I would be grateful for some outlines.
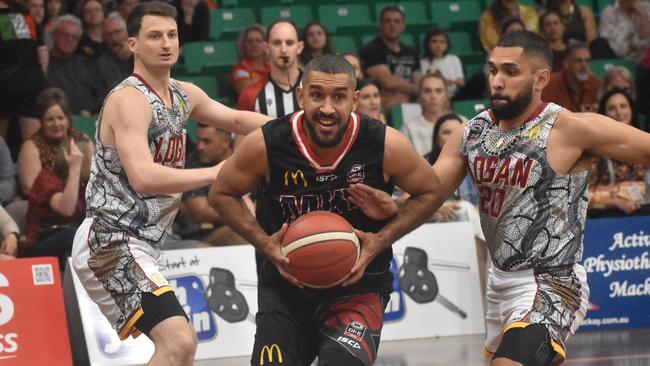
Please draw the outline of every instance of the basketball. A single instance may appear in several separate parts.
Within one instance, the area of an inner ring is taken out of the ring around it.
[[[335,286],[341,282],[356,263],[359,257],[360,249],[358,238],[354,233],[353,228],[349,222],[339,215],[325,211],[313,211],[302,216],[289,225],[282,241],[282,252],[290,261],[286,270],[306,286],[316,288],[326,288]]]

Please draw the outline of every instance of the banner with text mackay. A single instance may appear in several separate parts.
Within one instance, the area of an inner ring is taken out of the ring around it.
[[[650,248],[650,215],[633,217],[609,219],[593,219],[587,221],[584,242],[583,264],[586,269],[591,293],[588,313],[580,329],[587,330],[644,327],[650,327]]]

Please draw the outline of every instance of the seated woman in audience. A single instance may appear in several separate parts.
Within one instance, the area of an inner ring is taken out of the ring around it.
[[[57,19],[62,15],[67,13],[67,2],[62,0],[46,0],[46,5],[47,15],[44,28],[47,38],[51,40],[51,36],[54,30],[54,26]],[[46,42],[46,44],[51,50],[52,44]]]
[[[518,0],[492,0],[490,7],[484,11],[480,18],[479,27],[479,31],[481,43],[486,52],[490,52],[497,44],[501,36],[500,31],[505,21],[511,18],[520,18],[525,25],[526,30],[532,31],[537,33],[539,24],[537,12],[531,6],[519,4]]]
[[[73,136],[79,140],[90,140],[86,135],[71,128],[72,119],[68,101],[64,92],[57,88],[48,88],[38,95],[36,103],[37,112],[41,123],[41,128],[22,144],[18,158],[19,179],[23,193],[28,195],[35,180],[41,169],[52,169],[54,165],[54,157],[57,150],[66,137]]]
[[[552,11],[556,13],[561,17],[561,21],[565,27],[564,40],[567,43],[575,41],[590,43],[598,36],[594,14],[588,6],[582,5],[578,5],[575,0],[547,0],[545,7],[545,11]]]
[[[635,89],[635,82],[634,78],[631,73],[626,67],[622,66],[613,66],[608,69],[603,79],[603,91],[606,92],[613,89],[617,88],[622,90],[626,92],[636,101]]]
[[[563,61],[565,53],[567,47],[564,41],[564,25],[561,20],[560,15],[554,11],[550,10],[540,15],[540,25],[541,35],[548,41],[553,53],[553,65],[552,72],[562,71],[563,66]]]
[[[326,27],[318,21],[314,21],[307,24],[304,28],[300,39],[304,42],[304,47],[299,56],[300,64],[304,67],[309,61],[321,55],[334,53],[334,49],[331,40],[330,35]]]
[[[361,113],[378,120],[385,124],[387,123],[386,118],[381,109],[381,94],[378,85],[373,81],[369,79],[363,79],[357,81],[357,89],[359,92],[359,97],[358,106],[356,112]]]
[[[525,25],[522,20],[518,17],[513,17],[504,21],[501,27],[500,32],[501,35],[504,36],[515,32],[522,31],[526,30]]]
[[[77,141],[69,137],[57,148],[53,170],[42,170],[36,179],[29,195],[29,202],[25,232],[26,239],[19,244],[19,256],[58,256],[61,269],[65,268],[65,261],[70,253],[77,228],[85,216],[85,187],[90,174],[90,167],[92,156],[92,149],[90,143],[86,140]]]
[[[0,260],[5,259],[13,259],[17,256],[19,233],[19,228],[17,224],[2,206],[0,206]]]
[[[452,46],[450,42],[448,33],[444,30],[440,28],[434,27],[427,32],[422,44],[423,56],[420,60],[420,70],[422,75],[425,75],[430,69],[435,68],[441,72],[447,84],[447,91],[450,99],[454,97],[459,89],[465,85],[465,80],[463,72],[462,64],[458,56],[449,53]]]
[[[628,214],[632,214],[640,208],[644,201],[646,185],[645,180],[646,167],[636,164],[631,164],[601,157],[592,164],[589,188],[589,207],[595,209],[616,208]],[[634,111],[634,103],[629,93],[619,89],[614,89],[605,93],[601,99],[598,112],[608,116],[620,122],[637,127],[636,115]]]
[[[238,51],[240,59],[238,63],[234,65],[230,75],[230,84],[238,95],[243,89],[267,76],[270,72],[270,63],[266,55],[265,50],[266,30],[263,26],[255,24],[243,29],[240,34],[237,43]]]
[[[345,53],[341,55],[352,65],[352,66],[355,72],[355,76],[357,80],[363,79],[364,77],[364,73],[363,69],[362,62],[358,55],[353,53]]]

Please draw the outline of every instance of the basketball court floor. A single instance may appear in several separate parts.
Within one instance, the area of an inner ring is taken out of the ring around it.
[[[374,366],[483,366],[488,364],[482,353],[483,335],[434,338],[408,341],[394,341],[381,343],[378,359]],[[619,330],[592,332],[579,332],[568,341],[568,359],[562,366],[650,366],[650,329]],[[228,359],[196,361],[196,366],[241,366],[250,365],[250,358],[232,358]]]

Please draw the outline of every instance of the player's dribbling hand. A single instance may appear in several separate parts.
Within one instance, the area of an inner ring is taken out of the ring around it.
[[[287,230],[288,226],[285,222],[277,232],[270,236],[270,240],[265,244],[265,248],[263,250],[266,256],[273,262],[281,276],[294,285],[300,288],[304,287],[297,278],[296,278],[287,271],[286,266],[289,262],[289,259],[282,254],[282,240]]]
[[[347,198],[360,209],[368,217],[375,220],[383,220],[392,217],[398,212],[399,208],[389,194],[385,192],[368,186],[364,184],[359,183],[357,184],[351,184],[348,188],[348,193],[351,195]]]
[[[378,235],[374,233],[367,233],[355,229],[354,231],[360,242],[361,250],[359,259],[355,265],[351,270],[349,276],[340,284],[344,287],[355,284],[362,278],[366,268],[373,259],[386,248],[386,247]]]

